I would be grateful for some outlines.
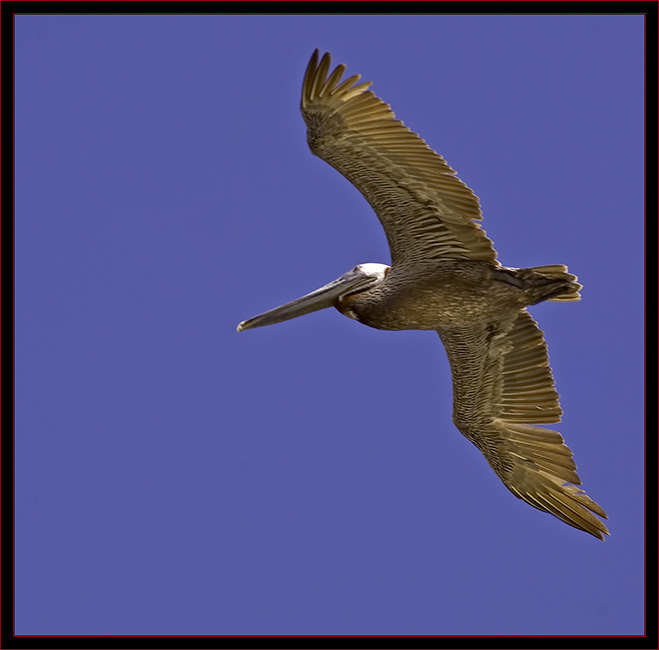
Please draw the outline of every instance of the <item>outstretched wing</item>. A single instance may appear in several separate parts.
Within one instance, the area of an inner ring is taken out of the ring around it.
[[[496,264],[496,253],[491,242],[477,223],[482,218],[478,197],[456,175],[454,170],[416,134],[395,117],[389,106],[368,89],[370,82],[358,84],[359,74],[340,81],[346,66],[341,64],[328,76],[331,63],[330,54],[326,53],[319,62],[319,53],[316,49],[305,72],[302,93],[301,110],[308,129],[307,138],[311,151],[334,167],[358,188],[373,208],[381,222],[387,236],[394,265],[449,258],[490,261]]]
[[[551,513],[566,523],[603,540],[608,531],[606,527],[594,514],[607,518],[605,511],[576,486],[581,484],[571,452],[558,432],[533,425],[559,422],[562,413],[549,364],[546,345],[542,332],[526,310],[521,310],[513,319],[492,326],[439,332],[447,351],[452,371],[454,391],[454,421],[459,430],[480,449],[503,483],[517,496],[536,508]]]

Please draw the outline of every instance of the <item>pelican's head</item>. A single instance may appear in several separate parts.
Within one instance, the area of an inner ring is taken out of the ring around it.
[[[238,331],[275,324],[322,309],[337,305],[339,299],[347,295],[357,293],[369,289],[384,280],[391,267],[382,264],[372,263],[365,263],[357,266],[336,280],[298,299],[242,322],[236,327]]]

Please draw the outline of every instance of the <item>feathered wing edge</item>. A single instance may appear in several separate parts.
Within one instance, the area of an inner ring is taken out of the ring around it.
[[[607,527],[593,513],[607,519],[605,511],[582,490],[577,487],[581,482],[576,472],[572,454],[560,435],[555,431],[534,426],[506,422],[494,419],[493,425],[503,440],[502,447],[506,456],[513,458],[513,462],[499,475],[505,485],[516,496],[536,508],[550,513],[569,525],[586,532],[600,539],[609,534]]]

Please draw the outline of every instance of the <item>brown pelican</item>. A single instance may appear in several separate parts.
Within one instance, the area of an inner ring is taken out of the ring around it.
[[[314,51],[306,70],[302,88],[301,110],[307,126],[307,138],[311,151],[334,167],[359,189],[376,213],[386,233],[393,264],[360,264],[338,279],[301,298],[238,324],[238,331],[269,325],[332,306],[347,316],[374,328],[389,330],[436,330],[446,348],[452,375],[454,397],[453,420],[459,430],[478,448],[507,488],[519,498],[600,539],[610,532],[595,515],[606,518],[605,511],[582,491],[571,452],[558,432],[536,425],[558,423],[562,414],[550,367],[543,334],[525,307],[544,301],[575,301],[580,299],[578,281],[562,264],[519,269],[504,267],[497,260],[493,244],[477,223],[482,217],[478,198],[442,157],[393,115],[392,109],[368,89],[371,83],[358,83],[360,74],[340,81],[347,66],[340,64],[330,73],[331,56]]]

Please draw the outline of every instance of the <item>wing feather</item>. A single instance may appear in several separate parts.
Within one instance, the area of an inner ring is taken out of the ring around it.
[[[454,387],[454,421],[459,430],[482,451],[488,462],[503,482],[516,496],[537,508],[552,514],[568,524],[603,539],[608,530],[596,516],[607,518],[605,511],[576,486],[581,484],[571,452],[558,432],[536,425],[558,423],[562,414],[550,366],[543,334],[526,310],[521,310],[516,316],[496,327],[475,326],[470,329],[439,331],[450,361]]]
[[[451,258],[487,261],[498,264],[492,243],[478,224],[482,217],[478,198],[457,176],[454,170],[416,134],[395,117],[389,106],[369,90],[370,82],[358,83],[361,75],[354,75],[340,82],[346,66],[342,64],[329,73],[332,61],[328,52],[321,59],[317,49],[310,60],[303,82],[301,110],[308,129],[307,138],[311,151],[334,167],[358,188],[374,209],[388,237],[393,265]]]

